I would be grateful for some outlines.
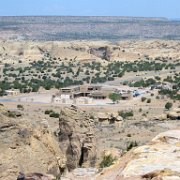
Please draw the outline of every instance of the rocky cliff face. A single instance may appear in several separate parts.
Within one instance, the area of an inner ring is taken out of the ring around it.
[[[75,107],[68,108],[64,108],[61,112],[59,120],[59,131],[58,135],[59,141],[55,138],[54,134],[46,127],[43,126],[39,121],[27,119],[23,115],[21,116],[8,117],[11,112],[0,106],[0,179],[7,180],[13,180],[17,178],[17,177],[27,179],[53,179],[45,174],[51,174],[56,176],[64,172],[68,168],[69,171],[78,167],[87,167],[95,165],[96,153],[96,140],[94,134],[93,126],[94,122],[85,112],[80,110]],[[27,174],[20,173],[18,172],[23,172]]]
[[[66,108],[62,110],[60,114],[59,125],[59,136],[60,146],[64,154],[66,155],[67,159],[67,166],[69,170],[71,170],[75,168],[80,166],[84,167],[88,166],[92,166],[95,164],[96,154],[96,140],[94,134],[93,126],[94,122],[85,112],[80,110],[75,107],[70,107],[72,108]]]
[[[0,111],[0,179],[7,180],[12,180],[16,179],[18,174],[20,171],[28,173],[29,172],[37,172],[53,174],[55,175],[60,173],[65,167],[66,163],[66,159],[63,154],[59,147],[58,141],[56,141],[52,133],[48,129],[44,128],[39,124],[36,124],[35,121],[31,121],[24,118],[12,118],[5,116],[7,112],[5,109],[1,108]]]
[[[72,41],[68,42],[62,41],[48,41],[44,42],[24,41],[4,41],[0,40],[0,60],[3,64],[6,63],[12,64],[13,63],[18,64],[20,59],[23,63],[27,63],[43,59],[49,59],[49,57],[55,58],[59,58],[64,61],[72,59],[74,59],[81,62],[83,60],[97,60],[97,62],[102,62],[102,59],[109,60],[127,61],[144,60],[145,56],[151,58],[149,59],[154,59],[158,57],[162,57],[167,58],[167,51],[168,53],[168,57],[174,59],[179,59],[180,57],[179,53],[180,49],[180,43],[177,41],[163,41],[159,40],[139,41],[121,41],[117,43],[113,43],[104,41]]]
[[[171,130],[160,134],[155,137],[149,144],[133,149],[125,154],[124,156],[120,157],[118,161],[114,162],[116,163],[110,167],[105,169],[98,174],[98,171],[86,169],[77,169],[70,174],[61,180],[71,180],[69,179],[78,180],[85,180],[89,179],[96,180],[180,180],[180,159],[179,161],[180,153],[180,130]]]

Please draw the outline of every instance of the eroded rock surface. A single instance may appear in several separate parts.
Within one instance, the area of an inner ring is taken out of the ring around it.
[[[73,106],[74,107],[63,109],[60,114],[59,125],[59,137],[60,145],[64,154],[66,154],[67,160],[67,166],[69,170],[75,169],[77,167],[82,166],[86,167],[86,166],[90,167],[94,165],[95,164],[96,154],[96,140],[93,127],[94,127],[94,120],[90,119],[89,115],[85,113],[85,111],[80,110]]]
[[[172,109],[169,113],[168,111],[167,117],[171,119],[172,120],[177,120],[175,119],[179,120],[180,118],[180,108],[176,108]]]
[[[17,178],[17,180],[51,180],[55,179],[53,176],[41,174],[42,173],[35,173],[25,174],[20,172]]]
[[[53,134],[49,130],[42,127],[34,121],[29,120],[21,118],[11,118],[2,114],[6,114],[6,109],[0,109],[0,179],[5,180],[15,180],[17,177],[20,171],[25,173],[36,172],[53,174],[55,175],[60,173],[60,169],[61,170],[65,169],[66,159],[63,155],[62,151],[60,150],[58,141],[56,141]]]
[[[171,130],[160,134],[153,139],[148,145],[141,146],[129,152],[122,158],[120,160],[118,165],[116,165],[110,169],[106,170],[102,173],[96,179],[100,179],[107,180],[110,176],[112,180],[133,180],[138,179],[136,180],[147,179],[159,180],[172,179],[170,180],[180,179],[180,158],[179,160],[180,154],[180,130]]]

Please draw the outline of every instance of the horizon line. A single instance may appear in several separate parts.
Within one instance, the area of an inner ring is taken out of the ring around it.
[[[122,15],[108,15],[110,16],[106,15],[0,15],[0,17],[118,17],[131,18],[129,17],[134,18],[157,18],[161,19],[159,18],[164,19],[179,19],[180,21],[180,18],[172,18],[160,16],[159,17],[157,16],[130,16],[126,15],[128,16]]]

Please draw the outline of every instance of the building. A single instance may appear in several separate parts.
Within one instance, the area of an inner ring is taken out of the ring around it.
[[[103,86],[95,85],[80,85],[82,86],[77,86],[65,88],[61,88],[59,92],[56,96],[58,96],[62,98],[63,99],[74,99],[80,97],[88,97],[96,99],[106,99],[107,97],[106,93],[103,92],[102,87]]]
[[[18,89],[13,89],[9,90],[6,90],[5,93],[7,96],[16,96],[20,94],[20,90]]]
[[[88,96],[91,98],[96,99],[106,99],[107,97],[107,95],[102,91],[95,91],[91,92]]]

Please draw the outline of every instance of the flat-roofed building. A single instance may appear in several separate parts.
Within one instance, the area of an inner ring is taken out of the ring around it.
[[[96,85],[82,85],[78,86],[74,86],[65,88],[61,88],[58,94],[56,95],[59,96],[62,98],[65,98],[72,99],[80,97],[91,97],[97,99],[95,98],[99,98],[98,97],[103,99],[106,98],[102,93],[100,93],[102,90],[102,86]]]
[[[5,93],[7,96],[16,96],[20,94],[20,90],[18,89],[13,89],[9,90],[6,90]]]
[[[93,92],[88,96],[94,99],[106,99],[107,97],[103,91],[95,91]]]

